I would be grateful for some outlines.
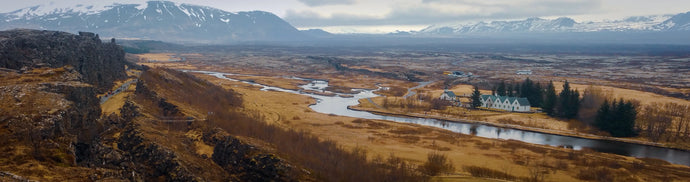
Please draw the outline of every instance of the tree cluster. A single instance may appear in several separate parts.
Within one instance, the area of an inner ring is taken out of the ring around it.
[[[532,107],[540,107],[542,103],[543,97],[543,91],[542,86],[538,82],[534,82],[527,77],[523,82],[515,83],[516,84],[507,83],[503,81],[497,84],[492,90],[493,93],[501,96],[518,97],[524,97],[528,99]]]
[[[614,100],[610,102],[607,100],[603,103],[597,113],[595,124],[600,130],[608,132],[615,137],[629,137],[637,135],[634,128],[637,115],[636,106],[630,101],[624,101],[623,99],[617,100],[619,101]]]
[[[579,91],[571,88],[568,81],[565,81],[563,87],[562,91],[557,95],[556,94],[555,88],[552,81],[548,84],[543,97],[542,110],[549,115],[559,117],[570,119],[575,118],[579,112],[580,102],[580,96]]]
[[[673,141],[680,140],[687,141],[690,137],[690,113],[688,113],[690,106],[674,103],[667,103],[663,104],[659,103],[652,103],[641,109],[638,118],[638,127],[643,130],[646,137],[653,141],[659,141],[663,139],[667,141]]]

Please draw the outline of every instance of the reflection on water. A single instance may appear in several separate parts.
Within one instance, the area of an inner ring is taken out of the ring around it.
[[[509,140],[516,140],[530,143],[554,146],[565,146],[577,150],[585,148],[591,149],[595,151],[636,157],[655,158],[665,160],[675,164],[690,165],[690,152],[685,151],[635,144],[604,140],[596,140],[549,134],[507,128],[503,128],[477,124],[451,122],[433,119],[404,117],[378,115],[367,112],[350,110],[346,107],[353,105],[357,105],[359,99],[368,98],[378,96],[371,90],[363,90],[349,98],[334,96],[325,96],[268,86],[253,83],[245,82],[250,84],[263,86],[263,90],[273,90],[311,96],[317,100],[317,104],[310,106],[315,112],[367,119],[374,119],[408,123],[412,123],[446,129],[454,132],[482,137]],[[309,90],[317,88],[323,90],[328,86],[328,82],[320,80],[312,80],[311,83],[300,87]],[[199,72],[215,76],[223,79],[234,80],[225,77],[226,73],[198,71]]]

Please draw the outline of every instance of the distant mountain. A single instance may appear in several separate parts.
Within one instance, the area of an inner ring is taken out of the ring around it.
[[[233,13],[210,7],[185,4],[177,4],[167,1],[150,1],[145,4],[118,4],[102,6],[88,5],[79,5],[72,7],[66,7],[36,6],[0,14],[0,29],[27,28],[57,30],[72,32],[87,31],[99,33],[103,37],[148,39],[183,42],[216,43],[224,43],[242,41],[275,41],[298,40],[308,37],[286,22],[272,13],[260,11],[243,12]]]
[[[481,22],[469,24],[447,25],[436,25],[430,26],[418,32],[412,32],[418,35],[457,35],[477,33],[553,33],[576,32],[652,32],[675,31],[690,31],[690,12],[671,16],[666,15],[654,16],[644,16],[630,17],[622,20],[595,22],[577,22],[570,18],[564,17],[550,20],[538,18],[529,18],[524,20],[510,21],[501,21]]]
[[[690,12],[686,12],[688,13],[684,13],[678,14],[656,26],[660,29],[662,29],[674,31],[690,31]]]
[[[513,32],[540,32],[563,31],[567,30],[573,27],[575,21],[569,18],[559,18],[555,20],[548,20],[537,18],[531,18],[521,21],[504,21],[480,22],[475,24],[454,26],[434,26],[421,30],[422,33],[439,34],[454,34],[477,33]]]
[[[307,30],[303,30],[299,31],[302,32],[312,37],[315,37],[324,38],[333,36],[334,35],[330,33],[321,29],[309,29]]]

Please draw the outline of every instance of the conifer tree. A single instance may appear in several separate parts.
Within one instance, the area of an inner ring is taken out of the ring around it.
[[[637,114],[636,108],[632,102],[621,99],[617,101],[612,101],[610,105],[606,99],[598,111],[595,122],[596,127],[603,131],[609,132],[612,136],[617,137],[629,137],[637,135],[634,129],[635,121]]]
[[[565,118],[571,119],[576,117],[579,109],[579,92],[576,90],[571,89],[568,82],[567,79],[564,83],[563,88],[559,95],[558,100],[559,101],[556,108],[557,116]]]
[[[517,83],[515,84],[514,84],[511,90],[514,91],[509,95],[512,97],[519,97],[521,92],[520,89],[520,85],[521,84]]]
[[[542,105],[544,97],[544,91],[540,83],[538,83],[538,82],[534,84],[534,92],[532,95],[532,99],[534,100],[530,100],[530,103],[535,107],[539,107]]]
[[[551,116],[555,115],[554,111],[556,106],[557,100],[558,99],[556,93],[555,88],[552,81],[550,81],[545,91],[544,98],[542,105],[542,111]]]
[[[515,96],[527,98],[532,106],[535,107],[540,107],[543,99],[543,92],[541,86],[537,83],[535,83],[528,78],[526,78],[525,81],[520,84],[518,94]]]
[[[498,86],[496,90],[496,94],[500,96],[506,96],[506,86],[505,81],[501,81]]]
[[[604,101],[598,110],[597,113],[594,125],[601,130],[606,131],[610,130],[610,123],[608,123],[610,119],[609,119],[611,115],[610,111],[610,107],[611,107],[608,101],[609,100],[604,100]],[[615,104],[615,99],[614,102]]]
[[[481,94],[478,87],[475,84],[474,89],[474,90],[471,96],[471,103],[470,105],[472,109],[474,109],[481,106],[482,104],[480,98],[481,100]]]

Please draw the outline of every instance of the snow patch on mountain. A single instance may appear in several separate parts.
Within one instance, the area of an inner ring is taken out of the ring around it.
[[[187,4],[178,4],[168,1],[149,1],[142,4],[118,4],[104,5],[95,3],[88,5],[57,6],[53,4],[45,5],[39,5],[14,11],[9,13],[0,13],[0,29],[25,28],[58,30],[71,32],[84,31],[98,32],[103,37],[133,37],[147,39],[200,42],[221,42],[267,40],[290,40],[304,38],[303,33],[272,13],[258,11],[233,13],[210,7]]]
[[[620,20],[610,20],[595,22],[577,22],[570,18],[564,17],[553,19],[529,18],[524,20],[502,21],[495,21],[448,25],[433,25],[419,31],[415,34],[447,35],[475,33],[497,33],[520,32],[613,32],[636,31],[656,31],[679,30],[690,30],[690,13],[686,13],[673,16],[669,15],[640,16],[630,17]]]
[[[108,10],[116,6],[123,5],[118,3],[114,4],[106,2],[92,1],[87,4],[77,3],[69,1],[62,1],[58,3],[54,2],[49,2],[42,4],[21,9],[6,13],[0,13],[11,18],[8,20],[30,19],[43,16],[50,15],[58,14],[81,15],[90,15],[97,14],[103,11]],[[147,9],[147,3],[139,3],[135,5],[139,9]]]

